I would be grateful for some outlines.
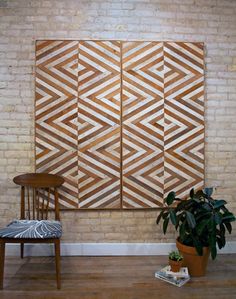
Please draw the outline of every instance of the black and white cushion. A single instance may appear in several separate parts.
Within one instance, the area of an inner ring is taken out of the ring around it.
[[[0,229],[0,237],[3,238],[56,238],[60,238],[62,234],[62,227],[60,222],[59,221],[47,220],[15,220],[8,225],[8,226],[3,229]]]

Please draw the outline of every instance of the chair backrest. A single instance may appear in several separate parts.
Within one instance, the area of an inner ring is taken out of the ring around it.
[[[13,178],[14,183],[21,186],[21,219],[38,220],[47,220],[50,207],[50,202],[53,202],[54,208],[53,208],[55,215],[55,220],[60,220],[59,210],[58,195],[57,188],[61,186],[64,182],[64,179],[61,177],[56,175],[44,173],[27,173],[22,175],[17,176]]]

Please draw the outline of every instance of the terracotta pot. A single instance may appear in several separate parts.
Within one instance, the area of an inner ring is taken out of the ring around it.
[[[171,271],[174,272],[179,272],[181,267],[182,267],[182,262],[184,261],[180,260],[182,261],[176,261],[169,259],[169,264],[171,268]]]
[[[177,238],[176,243],[176,245],[179,251],[183,256],[184,260],[183,261],[183,265],[184,267],[188,267],[188,269],[190,276],[203,276],[205,275],[208,262],[209,256],[210,251],[208,247],[204,247],[203,250],[203,255],[199,256],[195,248],[196,247],[187,246],[181,243],[180,243]]]

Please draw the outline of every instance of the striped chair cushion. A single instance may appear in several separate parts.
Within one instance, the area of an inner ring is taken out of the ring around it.
[[[58,221],[44,220],[15,220],[8,225],[8,226],[3,229],[0,229],[0,237],[3,238],[32,238],[30,239],[39,238],[60,238],[62,234],[62,227],[60,222]]]

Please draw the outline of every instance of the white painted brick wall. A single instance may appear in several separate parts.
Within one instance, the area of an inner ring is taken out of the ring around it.
[[[0,0],[0,226],[6,224],[10,219],[17,217],[19,208],[19,190],[11,181],[14,176],[21,173],[34,170],[34,121],[33,117],[34,107],[34,51],[36,39],[100,39],[197,41],[205,43],[206,55],[206,185],[218,187],[216,195],[229,201],[228,205],[236,214],[236,25],[236,0],[228,0],[106,0],[54,0],[50,1],[38,0]],[[64,228],[64,240],[72,242],[164,242],[168,241],[173,242],[175,236],[172,231],[164,237],[160,227],[156,226],[155,221],[158,211],[99,211],[82,211],[80,212],[63,212],[62,217]],[[236,240],[236,227],[234,223],[234,231],[230,240]]]

